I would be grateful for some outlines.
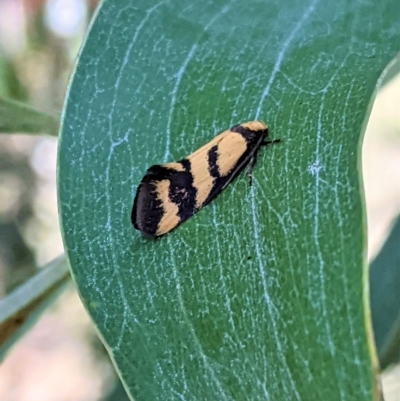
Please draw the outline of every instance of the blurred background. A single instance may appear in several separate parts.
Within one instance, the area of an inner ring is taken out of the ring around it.
[[[126,396],[103,347],[71,284],[51,308],[47,309],[38,322],[11,350],[0,367],[0,400],[7,401],[94,401],[101,400],[126,401]],[[64,94],[71,70],[85,31],[98,0],[0,0],[0,95],[26,102],[37,109],[58,115],[62,107]],[[36,272],[36,268],[50,261],[63,252],[58,222],[56,196],[56,156],[57,142],[55,138],[20,135],[0,135],[0,298]],[[374,104],[363,147],[363,170],[367,203],[369,260],[373,260],[385,241],[400,211],[400,74],[384,85]],[[383,385],[386,401],[400,401],[400,365],[393,364],[383,373]]]
[[[13,347],[0,366],[0,401],[84,401],[106,400],[123,401],[128,400],[103,347],[73,287],[70,283],[56,303],[43,314],[37,324]],[[38,109],[56,115],[60,113],[69,76],[85,31],[98,0],[0,0],[0,96],[8,97],[25,102]],[[56,138],[21,135],[0,135],[0,298],[34,274],[37,266],[42,266],[63,252],[58,220],[56,197],[56,156],[57,142]]]

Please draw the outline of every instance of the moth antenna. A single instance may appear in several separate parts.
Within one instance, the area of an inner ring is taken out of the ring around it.
[[[261,144],[261,146],[266,146],[266,145],[278,143],[282,142],[282,140],[280,139],[277,139],[273,140],[264,140]]]

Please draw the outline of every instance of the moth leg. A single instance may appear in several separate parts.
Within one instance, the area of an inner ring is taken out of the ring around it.
[[[245,171],[247,175],[248,179],[248,183],[250,187],[252,184],[252,171],[254,166],[256,162],[257,155],[257,151],[251,158],[249,162],[246,167]]]

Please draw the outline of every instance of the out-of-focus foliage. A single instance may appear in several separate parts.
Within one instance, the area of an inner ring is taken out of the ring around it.
[[[12,344],[35,322],[42,312],[54,299],[54,298],[70,279],[67,263],[65,257],[61,257],[44,267],[33,277],[27,280],[9,295],[0,300],[0,361],[4,356]]]
[[[59,121],[57,117],[49,115],[31,108],[22,103],[9,100],[10,99],[0,98],[0,133],[13,133],[36,134],[41,134],[58,135]]]
[[[375,341],[382,370],[386,368],[389,364],[398,361],[400,357],[400,252],[399,248],[400,240],[400,216],[395,223],[389,236],[380,252],[371,264],[370,271],[370,280],[371,310],[373,322]]]

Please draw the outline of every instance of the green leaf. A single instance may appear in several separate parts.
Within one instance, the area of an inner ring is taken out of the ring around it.
[[[0,360],[2,360],[9,349],[37,320],[41,314],[56,297],[65,287],[65,284],[69,282],[70,275],[65,257],[61,256],[42,268],[37,274],[29,279],[4,298],[0,299]]]
[[[375,373],[376,367],[369,321],[364,216],[359,167],[360,142],[379,74],[399,49],[400,31],[397,0],[347,2],[343,0],[273,2],[256,0],[203,2],[104,0],[79,57],[66,102],[59,154],[58,190],[64,243],[81,297],[100,333],[131,396],[136,400],[370,400],[376,396]],[[155,241],[146,240],[130,224],[131,205],[138,184],[148,166],[182,158],[234,124],[260,118],[269,125],[272,138],[281,138],[283,143],[261,151],[253,173],[253,187],[242,174],[213,202],[173,232]]]
[[[11,97],[18,100],[23,101],[28,97],[27,90],[24,85],[21,81],[18,76],[16,65],[13,60],[0,54],[0,97]]]
[[[58,127],[59,123],[57,117],[50,115],[34,109],[22,103],[4,98],[0,98],[0,133],[46,134],[57,136],[58,132]]]
[[[400,254],[399,250],[400,236],[400,217],[398,217],[387,239],[380,252],[372,262],[370,268],[370,277],[371,307],[374,336],[381,367],[383,369],[391,363],[398,361],[400,356],[400,305],[399,301],[400,287]]]

